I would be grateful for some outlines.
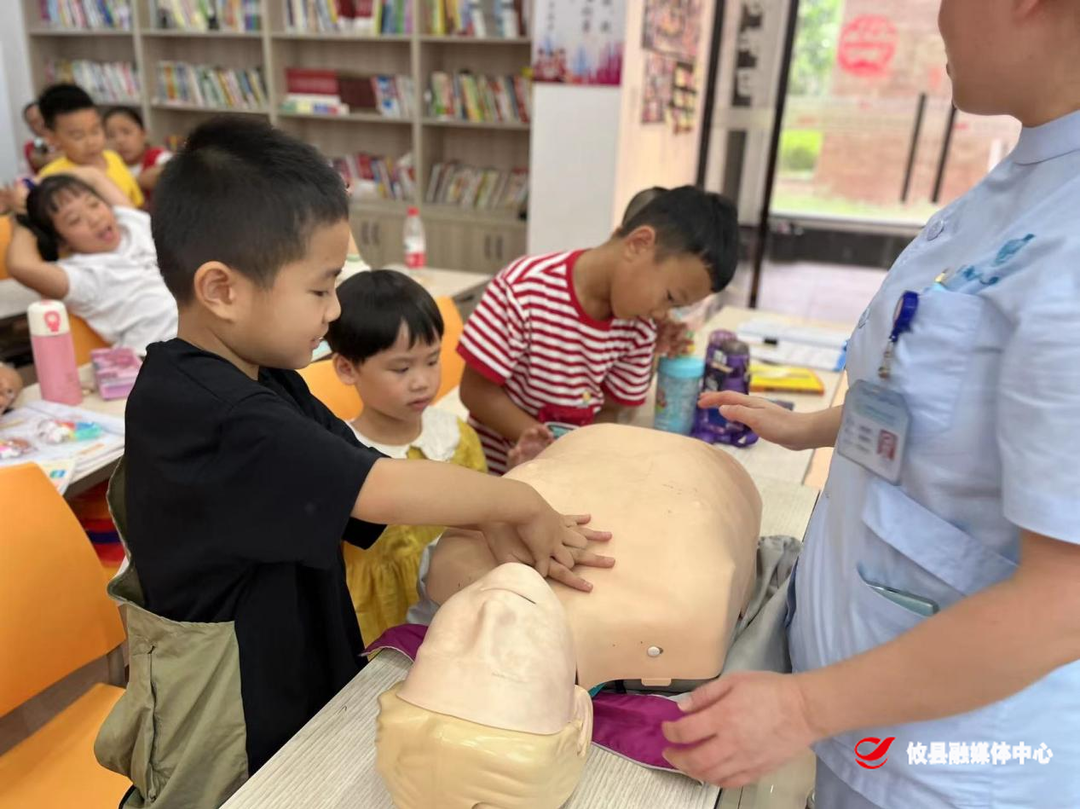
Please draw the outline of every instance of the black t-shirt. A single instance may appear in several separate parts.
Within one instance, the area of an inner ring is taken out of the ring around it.
[[[350,514],[364,480],[380,454],[359,444],[351,430],[311,395],[301,377],[293,371],[263,369],[255,382],[226,360],[178,339],[152,345],[127,405],[125,462],[128,531],[126,537],[149,610],[174,621],[234,622],[238,645],[250,772],[254,772],[361,669],[363,644],[345,581],[340,545],[342,539],[369,548],[384,527],[351,519]]]

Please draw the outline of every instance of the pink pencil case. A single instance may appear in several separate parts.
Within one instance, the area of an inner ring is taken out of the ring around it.
[[[130,393],[134,385],[142,362],[132,349],[128,348],[93,349],[91,356],[98,393],[105,400],[125,399]]]

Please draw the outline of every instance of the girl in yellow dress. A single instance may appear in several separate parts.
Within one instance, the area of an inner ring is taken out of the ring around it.
[[[444,461],[486,472],[485,458],[476,432],[453,414],[431,407],[441,379],[440,354],[444,325],[435,300],[414,279],[393,270],[375,270],[354,275],[337,288],[342,315],[331,324],[327,339],[334,352],[334,367],[342,383],[355,387],[364,405],[361,415],[350,424],[360,441],[390,457]],[[443,528],[393,525],[367,551],[343,542],[347,581],[365,644],[376,641],[385,630],[405,622],[407,609],[416,602],[419,565],[424,548],[440,534]]]

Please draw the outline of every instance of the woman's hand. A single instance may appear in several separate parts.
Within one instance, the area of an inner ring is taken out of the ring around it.
[[[663,732],[668,741],[680,746],[666,749],[663,755],[671,764],[693,778],[724,787],[737,788],[754,782],[764,775],[776,769],[819,738],[808,719],[805,699],[799,686],[798,676],[766,672],[741,672],[719,678],[695,690],[679,705],[687,716],[674,722],[663,722]]]
[[[698,401],[698,408],[711,408],[718,407],[721,415],[728,420],[746,425],[763,439],[792,450],[800,450],[815,447],[810,435],[811,427],[806,418],[806,414],[797,414],[764,398],[745,395],[731,390],[702,394]]]

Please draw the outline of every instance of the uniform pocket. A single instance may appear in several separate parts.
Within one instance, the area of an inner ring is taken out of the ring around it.
[[[871,584],[882,584],[875,579],[869,579],[857,565],[855,573],[857,578],[855,597],[863,625],[872,628],[872,636],[861,639],[862,651],[889,641],[912,628],[924,620],[924,616],[893,601],[873,588]]]
[[[910,331],[901,335],[897,343],[892,368],[891,384],[904,395],[912,417],[911,432],[913,436],[932,436],[948,430],[955,421],[958,401],[971,363],[972,351],[988,303],[976,295],[932,289],[920,295],[918,308]]]
[[[1016,568],[1016,563],[1000,554],[988,545],[945,520],[906,495],[902,489],[876,477],[868,483],[862,518],[865,525],[873,534],[935,579],[926,583],[927,592],[908,586],[906,579],[920,578],[917,570],[903,572],[905,581],[895,582],[876,578],[879,572],[888,577],[889,571],[873,571],[875,583],[895,586],[936,600],[942,608],[956,599],[946,598],[938,581],[960,595],[967,596],[1012,576]]]

